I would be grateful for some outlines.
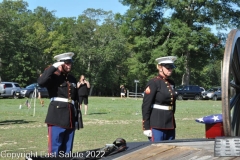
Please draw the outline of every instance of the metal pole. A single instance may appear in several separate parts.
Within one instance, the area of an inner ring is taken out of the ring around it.
[[[135,98],[137,98],[137,81],[136,83],[135,94]]]
[[[33,118],[35,115],[35,110],[36,100],[37,88],[35,88],[33,96],[34,96],[34,105]]]

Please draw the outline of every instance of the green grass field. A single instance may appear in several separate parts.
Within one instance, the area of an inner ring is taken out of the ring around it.
[[[111,143],[117,138],[123,138],[128,142],[147,141],[147,139],[142,132],[142,126],[141,109],[142,99],[134,99],[136,98],[125,99],[106,97],[89,97],[89,106],[88,115],[83,115],[84,128],[75,132],[75,135],[73,151],[82,151],[102,147],[106,144]],[[25,104],[26,99],[0,99],[0,149],[1,153],[5,152],[12,153],[27,153],[32,152],[47,153],[47,128],[44,122],[48,107],[49,99],[44,99],[45,103],[45,107],[41,107],[39,100],[36,101],[35,116],[32,115],[34,114],[33,99],[31,103],[31,109],[28,109]],[[201,101],[187,100],[185,101],[177,101],[177,108],[175,116],[177,128],[176,129],[176,139],[182,139],[205,138],[205,125],[195,122],[195,119],[212,114],[222,113],[221,101],[215,101],[209,100]],[[20,104],[22,104],[22,109],[18,109]],[[0,155],[0,159],[3,158],[4,155]]]

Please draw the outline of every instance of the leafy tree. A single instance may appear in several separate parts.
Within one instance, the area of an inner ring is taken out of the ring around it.
[[[122,75],[122,71],[121,68],[125,68],[122,63],[126,60],[128,53],[125,46],[126,42],[125,38],[121,34],[116,26],[112,12],[107,12],[100,10],[89,9],[85,11],[84,10],[84,14],[78,17],[77,23],[74,34],[73,33],[76,46],[78,50],[78,54],[76,58],[78,62],[81,73],[86,75],[90,79],[91,85],[94,90],[96,94],[106,95],[110,92],[114,96],[116,93],[115,88],[119,88],[119,86]],[[101,20],[101,25],[98,24]]]
[[[22,28],[26,25],[26,21],[25,17],[28,16],[29,11],[27,9],[27,3],[25,2],[19,1],[13,2],[15,1],[8,1],[4,0],[0,5],[0,13],[1,17],[0,19],[1,23],[0,28],[1,33],[0,34],[0,49],[1,65],[3,69],[1,69],[1,74],[3,82],[4,81],[23,81],[29,79],[29,77],[25,77],[24,75],[28,69],[28,67],[25,67],[30,63],[24,59],[28,57],[24,49],[23,39],[24,35]]]
[[[174,73],[173,77],[177,85],[184,84],[197,84],[207,88],[220,85],[221,79],[221,63],[227,35],[220,32],[215,35],[211,32],[210,25],[216,25],[219,30],[231,27],[238,27],[239,23],[238,19],[240,2],[236,0],[213,0],[209,1],[205,0],[183,0],[179,1],[171,0],[121,0],[122,4],[130,6],[129,10],[123,15],[105,11],[101,9],[96,10],[91,8],[86,10],[76,18],[56,18],[53,11],[48,11],[46,8],[38,7],[32,11],[27,9],[27,2],[21,1],[13,1],[3,0],[0,4],[0,79],[4,81],[17,81],[23,86],[35,82],[37,78],[46,67],[54,62],[53,57],[57,54],[71,51],[75,53],[72,73],[77,77],[84,73],[92,85],[91,90],[92,95],[119,95],[119,85],[123,84],[130,90],[135,90],[135,85],[134,80],[139,80],[138,91],[143,91],[144,87],[148,80],[157,74],[156,64],[155,59],[162,56],[174,55],[178,57],[176,62],[177,68]],[[170,12],[169,16],[165,15]]]
[[[146,80],[156,72],[154,59],[161,56],[174,55],[178,57],[176,63],[178,67],[174,75],[173,76],[177,83],[178,84],[192,84],[199,83],[198,79],[203,68],[209,63],[211,58],[215,55],[216,60],[222,59],[223,47],[219,42],[219,38],[211,32],[209,26],[215,24],[220,28],[228,28],[230,21],[231,26],[236,26],[240,23],[236,19],[239,12],[239,2],[226,0],[218,1],[196,0],[181,0],[183,1],[168,0],[164,1],[158,0],[139,1],[135,0],[121,0],[122,4],[130,6],[130,8],[125,15],[118,17],[118,21],[122,23],[122,31],[128,38],[128,42],[132,44],[131,49],[133,51],[132,58],[130,61],[130,67],[134,69],[132,74],[138,75],[138,77],[144,77]],[[172,13],[170,17],[164,17],[164,12],[170,10]],[[144,70],[145,74],[141,72],[144,67],[148,68]]]

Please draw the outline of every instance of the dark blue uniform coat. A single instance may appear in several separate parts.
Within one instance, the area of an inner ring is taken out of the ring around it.
[[[174,90],[175,86],[175,84],[172,80],[163,78],[159,75],[148,82],[145,88],[145,92],[143,100],[142,109],[142,120],[143,130],[150,130],[151,128],[162,129],[175,129],[176,127],[174,115],[176,107],[176,95]],[[167,106],[172,106],[174,110],[164,110],[152,108],[153,104],[155,104]]]
[[[64,74],[51,65],[50,67],[46,69],[43,73],[38,79],[38,84],[43,87],[47,87],[49,95],[50,98],[54,97],[58,97],[70,99],[74,101],[78,101],[77,84],[76,80],[72,75],[68,74]],[[48,112],[45,121],[46,124],[57,126],[68,129],[72,129],[75,128],[76,114],[75,115],[76,109],[73,107],[75,107],[72,103],[56,101],[52,101],[49,105]]]

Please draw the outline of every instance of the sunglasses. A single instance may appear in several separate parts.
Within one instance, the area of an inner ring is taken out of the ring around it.
[[[162,66],[163,66],[167,69],[173,69],[177,67],[173,64],[162,64]]]

